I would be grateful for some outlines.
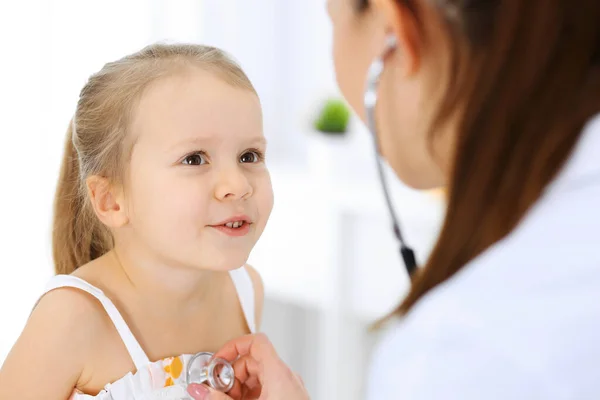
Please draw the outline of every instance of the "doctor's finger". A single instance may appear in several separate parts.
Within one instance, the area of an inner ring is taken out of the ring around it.
[[[279,358],[275,349],[265,334],[260,333],[258,334],[247,335],[232,340],[225,344],[213,357],[219,357],[232,362],[239,357],[249,355],[261,364],[265,366],[278,362]]]
[[[242,383],[237,379],[235,379],[234,382],[233,386],[231,390],[227,392],[227,395],[231,397],[234,400],[240,400],[244,399],[244,387]]]
[[[246,385],[249,381],[253,386],[260,385],[263,381],[263,376],[264,370],[257,361],[250,356],[242,356],[234,362],[232,366],[235,374],[235,378],[243,385]]]
[[[230,396],[226,394],[212,389],[204,385],[200,384],[190,384],[187,388],[188,394],[195,400],[234,400]]]

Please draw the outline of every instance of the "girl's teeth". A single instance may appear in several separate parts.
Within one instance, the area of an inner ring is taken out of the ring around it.
[[[230,222],[226,224],[225,225],[230,228],[238,228],[242,226],[243,225],[243,221],[237,221],[235,222]]]

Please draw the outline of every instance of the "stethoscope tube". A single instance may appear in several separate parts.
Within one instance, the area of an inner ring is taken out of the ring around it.
[[[373,62],[368,71],[367,84],[364,96],[364,102],[366,113],[368,127],[373,137],[374,148],[378,174],[383,190],[384,196],[391,220],[394,234],[399,243],[400,254],[409,277],[413,276],[417,268],[416,258],[413,250],[407,244],[402,234],[396,213],[392,204],[386,179],[382,164],[380,148],[377,132],[375,111],[377,102],[377,94],[379,80],[384,68],[384,57],[396,48],[396,41],[394,36],[387,37],[386,50],[383,56],[378,58]]]

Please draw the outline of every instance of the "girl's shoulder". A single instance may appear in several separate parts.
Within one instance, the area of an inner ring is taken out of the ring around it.
[[[69,288],[57,288],[44,294],[36,304],[21,334],[4,363],[0,377],[0,398],[22,398],[22,387],[28,387],[27,398],[53,398],[48,394],[69,393],[81,381],[88,361],[95,354],[98,341],[107,329],[100,306],[92,297],[80,291]],[[44,378],[35,380],[35,385],[31,385],[31,376]]]
[[[99,301],[88,293],[73,287],[58,287],[48,291],[41,296],[30,315],[28,325],[32,325],[34,329],[40,329],[42,335],[47,335],[47,331],[56,331],[56,341],[69,340],[72,346],[76,346],[80,354],[85,354],[110,330],[111,322]]]

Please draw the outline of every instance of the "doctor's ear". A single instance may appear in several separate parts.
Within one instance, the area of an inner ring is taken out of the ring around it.
[[[388,56],[393,57],[404,76],[410,76],[417,72],[420,65],[421,47],[424,42],[422,36],[423,32],[419,24],[419,20],[416,15],[413,9],[395,0],[371,0],[380,15],[386,34],[383,53],[384,57]]]
[[[117,228],[126,225],[129,221],[124,205],[124,200],[123,191],[120,185],[111,184],[108,178],[95,175],[87,178],[86,183],[87,190],[90,201],[96,215],[103,224],[110,228]]]

